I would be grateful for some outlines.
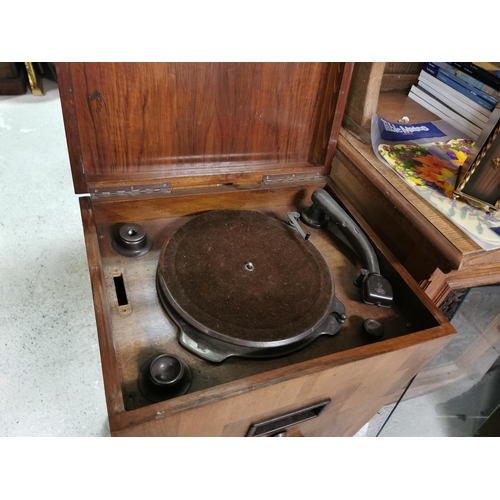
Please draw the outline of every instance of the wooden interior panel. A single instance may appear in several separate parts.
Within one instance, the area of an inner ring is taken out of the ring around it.
[[[286,205],[299,205],[309,202],[313,191],[324,186],[324,178],[305,184],[293,182],[279,186],[273,185],[267,186],[247,184],[244,190],[238,185],[213,187],[198,189],[181,189],[165,195],[157,195],[153,202],[149,196],[135,196],[115,198],[92,199],[92,205],[96,225],[121,222],[129,222],[151,220],[184,216],[198,214],[210,210],[219,210],[232,206],[236,197],[239,209],[255,209]]]
[[[379,96],[376,112],[377,114],[390,121],[396,122],[404,116],[408,116],[410,124],[415,123],[421,123],[431,121],[440,120],[440,118],[413,100],[408,97],[407,93],[390,92],[386,93],[381,93]],[[368,144],[371,146],[371,140]]]
[[[359,211],[355,203],[342,193],[336,193],[334,184],[331,179],[327,179],[327,184],[325,188],[360,226],[372,243],[378,258],[382,275],[390,281],[394,295],[394,301],[398,306],[408,322],[406,326],[410,326],[417,330],[423,330],[429,326],[434,318],[442,323],[447,321],[441,311],[436,311],[431,300],[426,294],[422,294],[422,290],[411,277],[408,271],[395,257],[383,241],[367,222]]]
[[[195,375],[190,391],[194,393],[201,390],[332,353],[351,350],[357,347],[369,346],[373,343],[363,335],[363,321],[370,317],[382,322],[385,331],[383,339],[388,340],[421,330],[430,329],[439,325],[438,320],[422,306],[418,306],[416,298],[406,284],[398,281],[395,275],[388,275],[394,290],[395,302],[390,308],[379,308],[362,303],[360,291],[353,283],[362,265],[353,251],[327,231],[315,231],[309,240],[323,254],[334,276],[336,296],[346,306],[348,317],[340,332],[334,337],[323,336],[305,348],[297,352],[281,358],[261,360],[230,358],[219,364],[208,363],[182,348],[177,341],[177,329],[162,309],[157,296],[155,276],[159,253],[164,243],[174,231],[192,217],[175,218],[140,222],[153,240],[153,247],[150,252],[139,259],[131,259],[116,254],[111,246],[111,236],[114,231],[113,225],[98,226],[104,276],[113,329],[114,346],[121,378],[126,410],[131,410],[150,404],[138,390],[137,381],[140,368],[148,359],[165,352],[176,354],[188,363]],[[118,304],[113,279],[114,274],[122,274],[131,313],[123,314]],[[286,210],[294,210],[293,205],[260,210],[281,220],[286,220]],[[407,310],[404,315],[401,308]]]
[[[381,62],[377,63],[359,62],[354,64],[353,76],[345,111],[346,116],[360,127],[364,127],[368,126],[374,113],[376,112],[381,81],[383,76],[386,63]]]
[[[287,210],[301,208],[309,204],[312,191],[320,186],[314,183],[304,189],[296,185],[259,189],[230,187],[213,189],[212,195],[178,193],[166,198],[161,196],[143,199],[138,214],[153,214],[154,218],[140,221],[154,240],[152,251],[139,259],[131,259],[117,255],[111,248],[111,235],[114,227],[135,213],[137,206],[133,200],[128,200],[134,208],[126,209],[126,202],[116,199],[89,203],[89,198],[81,198],[82,213],[91,267],[91,271],[111,429],[115,435],[145,435],[159,433],[163,435],[211,435],[212,431],[225,435],[237,435],[259,418],[251,415],[243,422],[237,421],[230,402],[231,398],[268,387],[271,392],[280,390],[286,382],[314,373],[318,375],[301,382],[293,382],[302,388],[288,404],[276,395],[260,405],[263,418],[273,409],[293,409],[301,400],[305,406],[316,395],[322,395],[326,386],[322,381],[314,391],[315,378],[326,380],[317,373],[331,368],[440,339],[444,342],[452,336],[454,330],[372,232],[367,234],[374,241],[383,271],[393,284],[397,303],[389,309],[377,308],[360,302],[359,291],[352,283],[359,271],[360,261],[347,246],[332,233],[324,230],[314,231],[310,240],[323,254],[332,268],[340,300],[344,302],[348,311],[348,320],[337,337],[323,337],[295,354],[272,360],[255,360],[229,359],[219,366],[208,363],[182,349],[177,341],[175,329],[157,300],[154,279],[158,254],[165,238],[189,217],[207,209],[253,207],[285,221]],[[148,359],[162,352],[172,352],[186,360],[194,372],[192,389],[184,396],[156,404],[145,401],[137,388],[137,378],[140,367]],[[350,410],[324,429],[304,430],[305,435],[345,435],[370,412],[378,410],[383,403],[378,392],[373,394],[373,404]],[[378,319],[384,323],[386,334],[383,341],[368,343],[362,334],[362,323],[367,316]],[[130,306],[126,314],[119,308],[113,282],[113,273],[122,273]],[[210,421],[210,412],[215,411],[213,421],[224,422],[224,428],[214,431],[209,424],[203,431],[197,428],[189,417],[196,408]],[[399,383],[389,378],[379,388],[392,389],[391,398],[404,381],[414,374],[397,369]],[[404,366],[413,368],[427,356],[421,355],[405,361]],[[349,404],[359,404],[367,395],[362,390]],[[336,400],[348,394],[351,384],[335,393]],[[278,200],[285,204],[278,206],[272,204]],[[310,398],[305,393],[310,387],[312,391]],[[153,423],[162,420],[158,427]],[[99,246],[99,255],[94,255]]]
[[[387,62],[385,68],[385,74],[417,74],[424,68],[424,63],[420,62]]]
[[[114,343],[112,329],[111,311],[106,291],[106,285],[100,253],[97,232],[89,197],[81,197],[79,200],[86,248],[89,265],[89,271],[93,297],[100,352],[108,414],[113,415],[124,411],[124,406],[117,358]]]
[[[390,402],[395,391],[401,393],[414,375],[449,341],[450,337],[443,337],[406,348],[314,372],[203,406],[182,412],[158,412],[156,418],[130,425],[130,419],[117,419],[112,434],[118,436],[245,436],[251,424],[296,410],[329,398],[331,401],[317,418],[288,428],[288,435],[292,437],[305,436],[353,436],[381,407]]]
[[[68,63],[58,65],[58,74],[61,78],[61,93],[71,160],[75,168],[83,169],[86,183],[104,180],[115,183],[136,177],[162,178],[186,175],[186,170],[230,169],[233,173],[257,166],[268,166],[267,171],[291,164],[297,169],[324,165],[334,118],[338,116],[339,125],[343,109],[337,110],[342,84],[344,101],[350,79],[344,77],[346,63]]]

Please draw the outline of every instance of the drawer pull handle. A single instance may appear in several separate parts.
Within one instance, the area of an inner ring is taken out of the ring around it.
[[[332,400],[328,399],[295,411],[256,423],[250,426],[246,435],[246,437],[255,437],[278,433],[293,425],[295,425],[312,419],[318,417],[326,406]]]

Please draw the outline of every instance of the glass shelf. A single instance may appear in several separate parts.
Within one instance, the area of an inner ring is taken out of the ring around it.
[[[458,332],[446,347],[413,379],[398,403],[385,407],[370,423],[367,436],[394,437],[412,436],[445,437],[473,436],[500,405],[500,285],[470,288],[453,316],[451,322]],[[428,393],[429,381],[435,382],[435,389]],[[427,389],[425,394],[419,393],[419,387],[425,385]]]

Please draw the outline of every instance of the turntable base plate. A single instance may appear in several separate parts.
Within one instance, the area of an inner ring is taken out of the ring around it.
[[[222,210],[211,212],[195,217],[175,232],[164,245],[159,260],[159,273],[163,280],[169,302],[187,322],[211,336],[243,345],[286,342],[308,334],[322,321],[329,312],[334,295],[334,283],[329,267],[321,254],[310,241],[305,241],[294,229],[282,222],[261,213],[252,211]]]

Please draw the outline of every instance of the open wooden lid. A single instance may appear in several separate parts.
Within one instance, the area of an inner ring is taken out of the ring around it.
[[[166,182],[175,187],[262,181],[264,175],[307,173],[325,175],[329,173],[344,110],[353,63],[58,63],[57,72],[70,158],[76,193],[86,193],[97,188]]]

